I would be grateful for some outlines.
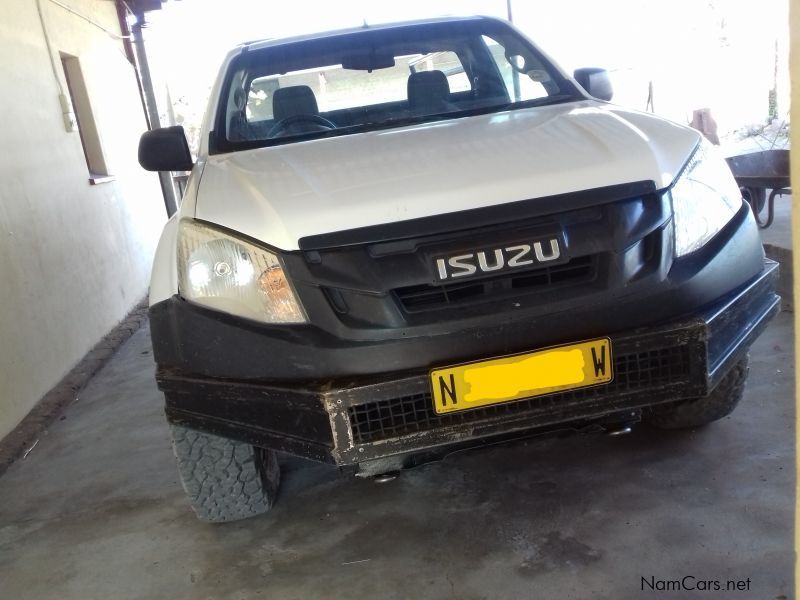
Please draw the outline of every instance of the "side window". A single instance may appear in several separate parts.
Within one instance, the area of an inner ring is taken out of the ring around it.
[[[543,84],[547,83],[550,79],[549,74],[535,60],[531,55],[525,56],[506,49],[503,45],[488,36],[482,37],[502,77],[510,99],[514,101],[523,101],[546,97],[548,94]]]
[[[102,148],[99,132],[95,120],[87,88],[78,57],[61,53],[60,57],[69,95],[89,174],[91,183],[98,183],[105,179],[111,177]]]
[[[251,122],[256,121],[273,119],[272,100],[273,93],[281,86],[277,77],[265,77],[252,80],[247,99],[246,110],[247,120]]]
[[[409,67],[412,72],[416,72],[438,70],[442,71],[447,77],[451,93],[470,91],[471,87],[469,79],[461,62],[456,54],[451,51],[443,51],[413,58],[409,62]]]

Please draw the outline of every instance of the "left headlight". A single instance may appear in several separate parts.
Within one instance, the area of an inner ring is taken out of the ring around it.
[[[178,283],[180,295],[188,301],[231,314],[267,323],[302,323],[307,321],[305,314],[285,274],[281,263],[274,253],[212,227],[189,220],[180,222],[178,238]]]
[[[699,249],[718,233],[733,217],[742,206],[742,197],[739,189],[725,160],[704,137],[701,143],[678,179],[671,189],[675,237],[675,255],[680,257]]]

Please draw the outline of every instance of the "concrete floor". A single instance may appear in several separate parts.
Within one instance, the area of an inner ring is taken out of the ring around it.
[[[293,460],[284,461],[284,483],[277,507],[267,516],[217,527],[196,521],[180,488],[153,373],[147,328],[134,335],[28,454],[0,478],[0,597],[17,599],[162,598],[349,598],[500,598],[619,599],[648,597],[785,599],[792,596],[794,423],[791,315],[782,313],[754,348],[751,375],[744,404],[730,417],[703,430],[665,434],[642,427],[628,437],[575,436],[537,441],[453,456],[441,463],[414,470],[387,484],[338,477],[334,469]],[[642,592],[641,578],[674,579],[687,575],[705,579],[752,579],[748,592],[685,594]]]

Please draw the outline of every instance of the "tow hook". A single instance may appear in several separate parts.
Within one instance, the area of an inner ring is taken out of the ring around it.
[[[606,434],[610,436],[619,436],[631,433],[632,429],[631,424],[621,423],[614,426],[609,426],[606,430]]]
[[[610,420],[601,424],[605,429],[605,433],[610,436],[620,436],[628,434],[632,432],[633,426],[641,420],[641,415],[640,411],[632,411],[628,413],[617,415],[615,420]]]

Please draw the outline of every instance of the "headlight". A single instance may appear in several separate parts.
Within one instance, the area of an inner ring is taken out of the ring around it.
[[[691,253],[704,245],[726,225],[742,206],[742,197],[738,187],[726,162],[711,144],[704,137],[702,142],[671,190],[674,219],[675,243],[675,254],[679,257]]]
[[[178,242],[178,277],[179,293],[188,301],[239,316],[267,323],[306,323],[306,318],[276,255],[262,248],[206,225],[186,220],[180,223]]]

